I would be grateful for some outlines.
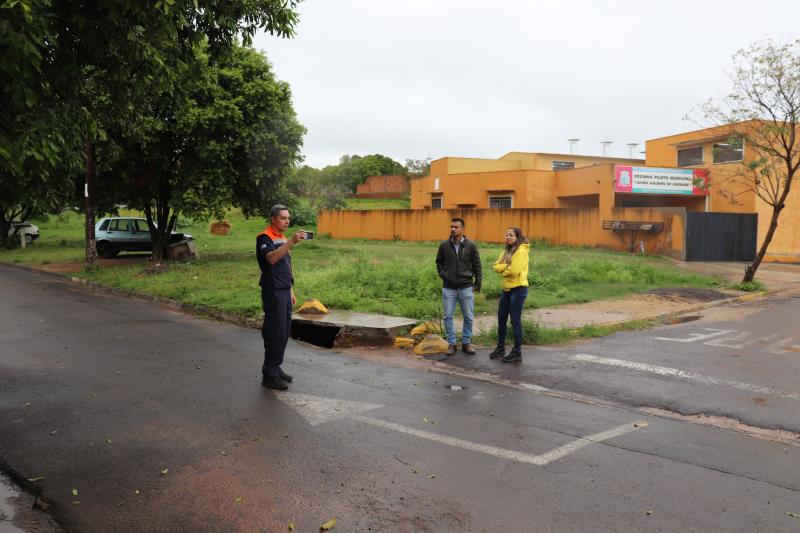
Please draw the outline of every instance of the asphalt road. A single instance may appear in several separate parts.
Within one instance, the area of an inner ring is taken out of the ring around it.
[[[275,394],[259,386],[261,339],[258,331],[184,316],[146,303],[86,290],[51,276],[0,265],[0,455],[4,470],[52,505],[53,515],[69,530],[92,532],[125,531],[288,531],[314,531],[334,516],[337,531],[798,531],[800,511],[800,448],[721,429],[652,416],[624,407],[609,407],[416,368],[399,368],[291,343],[285,369],[296,376],[290,392]],[[501,369],[519,381],[549,374],[528,356],[524,365]],[[595,382],[602,382],[588,362],[570,360],[566,353],[551,366],[577,364]],[[615,339],[582,345],[580,353],[611,356],[594,348]],[[774,385],[791,392],[790,377],[777,376]],[[660,345],[654,341],[648,353],[660,364],[675,363],[655,357]]]
[[[462,368],[489,373],[511,380],[620,402],[630,405],[658,407],[680,414],[722,417],[758,428],[786,430],[800,434],[800,321],[800,295],[790,293],[765,299],[710,309],[696,315],[694,321],[637,332],[623,332],[600,339],[559,348],[541,347],[526,349],[522,365],[510,365],[488,360],[483,353],[473,358],[460,356],[452,358],[451,363]]]

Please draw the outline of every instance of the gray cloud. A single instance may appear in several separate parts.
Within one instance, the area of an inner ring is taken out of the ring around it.
[[[341,154],[383,153],[397,159],[453,156],[497,157],[511,150],[568,152],[567,137],[580,137],[579,154],[601,154],[600,141],[613,140],[608,155],[628,156],[627,142],[638,142],[643,151],[645,139],[696,129],[696,124],[682,120],[696,105],[727,90],[732,53],[768,36],[782,43],[799,37],[800,3],[790,0],[766,0],[758,4],[736,0],[675,1],[667,2],[596,0],[563,0],[559,2],[443,0],[370,0],[308,0],[300,6],[301,19],[295,39],[285,40],[259,34],[254,45],[267,53],[279,77],[291,83],[298,118],[308,128],[304,148],[307,163],[319,167],[336,162]]]

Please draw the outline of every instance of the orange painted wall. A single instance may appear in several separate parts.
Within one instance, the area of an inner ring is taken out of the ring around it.
[[[461,217],[466,221],[466,235],[473,240],[498,243],[502,241],[505,230],[512,226],[519,226],[532,239],[545,240],[554,244],[598,246],[618,250],[627,249],[613,232],[602,229],[602,217],[598,209],[520,209],[506,210],[484,209],[454,209],[416,210],[399,210],[348,211],[340,210],[320,211],[318,226],[319,232],[337,239],[361,238],[377,240],[438,241],[448,237],[450,218]],[[646,251],[683,257],[685,211],[678,209],[611,209],[610,219],[664,223],[664,232],[655,235],[643,234],[639,237],[645,241]]]
[[[677,166],[678,143],[690,143],[694,146],[703,146],[703,165],[694,168],[705,168],[709,170],[710,193],[708,210],[715,212],[758,213],[758,230],[757,243],[759,247],[765,238],[772,213],[772,207],[756,196],[739,176],[741,165],[751,161],[755,154],[745,146],[744,151],[744,162],[737,163],[713,164],[713,144],[720,141],[720,136],[725,136],[729,130],[724,127],[719,127],[684,133],[647,141],[646,160],[648,166]],[[800,262],[800,192],[794,188],[787,200],[786,206],[780,216],[776,233],[765,257],[765,261],[787,262]]]

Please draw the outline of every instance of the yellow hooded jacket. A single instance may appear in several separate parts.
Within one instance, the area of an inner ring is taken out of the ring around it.
[[[512,260],[510,265],[502,261],[503,251],[493,267],[494,271],[502,275],[502,286],[504,291],[508,291],[516,287],[523,286],[528,286],[529,256],[530,243],[524,243],[519,246],[512,256]]]

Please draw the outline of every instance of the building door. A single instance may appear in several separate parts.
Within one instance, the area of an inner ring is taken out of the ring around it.
[[[710,213],[700,212],[688,212],[687,216],[686,239],[686,261],[753,261],[756,251],[757,227],[757,214]]]

